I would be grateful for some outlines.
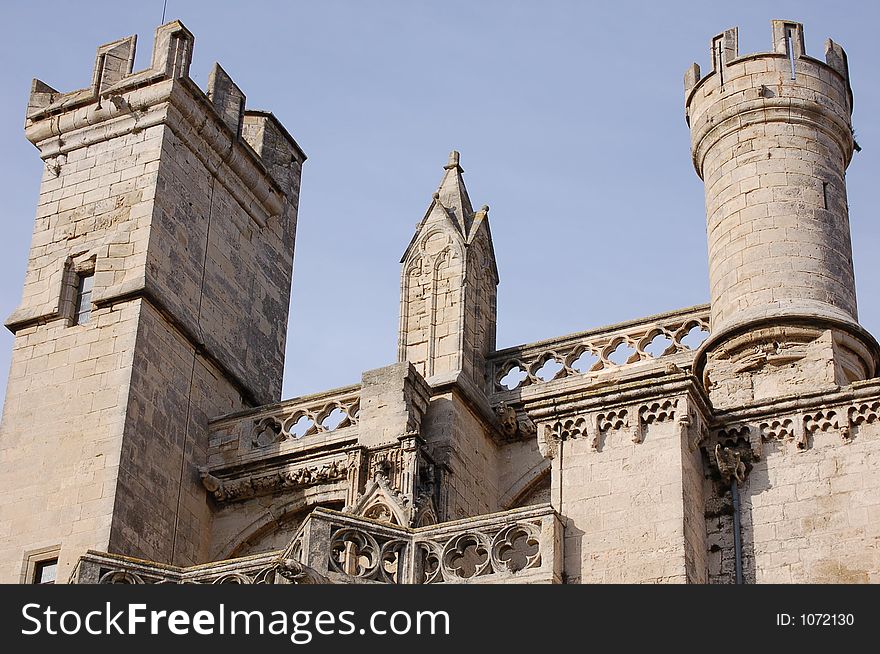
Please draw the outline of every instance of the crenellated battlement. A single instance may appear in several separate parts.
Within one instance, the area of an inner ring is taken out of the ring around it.
[[[830,38],[825,41],[825,61],[808,56],[805,48],[803,24],[797,22],[782,20],[772,20],[771,24],[772,38],[771,42],[772,50],[740,56],[739,50],[738,27],[730,28],[712,38],[710,45],[710,54],[712,65],[711,72],[702,78],[700,66],[695,62],[685,72],[684,81],[686,98],[689,102],[696,85],[714,75],[719,76],[718,85],[724,85],[726,81],[732,81],[733,76],[724,75],[728,67],[762,58],[768,58],[782,60],[788,63],[792,80],[796,79],[800,67],[806,68],[803,72],[808,73],[809,65],[816,64],[826,66],[835,72],[849,85],[849,74],[846,54],[841,45],[836,43]]]
[[[738,128],[741,122],[784,122],[792,118],[826,132],[836,143],[844,164],[848,165],[854,149],[850,119],[853,103],[846,54],[842,47],[830,39],[826,41],[825,61],[808,56],[805,49],[803,26],[798,22],[774,20],[772,24],[772,51],[740,56],[737,28],[728,29],[713,38],[710,45],[711,71],[702,77],[700,65],[693,63],[684,74],[686,119],[692,131],[693,162],[698,175],[704,177],[704,160],[706,153],[717,139]]]
[[[180,21],[172,21],[156,29],[150,67],[144,70],[133,72],[137,40],[136,34],[98,46],[90,87],[65,93],[59,92],[40,80],[34,80],[28,105],[26,127],[33,123],[57,114],[67,112],[79,106],[96,102],[100,105],[102,100],[110,98],[124,91],[159,81],[181,77],[188,77],[193,54],[194,36]]]
[[[746,125],[796,122],[822,132],[836,144],[836,154],[845,168],[849,164],[855,147],[850,119],[853,105],[846,55],[842,47],[829,39],[826,43],[826,60],[822,61],[808,56],[805,51],[803,25],[790,21],[774,20],[772,24],[772,51],[740,56],[737,28],[731,28],[714,37],[711,42],[712,71],[702,77],[700,66],[694,62],[685,72],[686,119],[691,129],[693,161],[697,174],[705,180],[706,156],[715,144]]]
[[[294,139],[271,113],[246,109],[246,96],[221,66],[215,63],[209,75],[207,89],[202,92],[189,76],[195,38],[179,20],[156,28],[150,66],[142,71],[133,71],[137,41],[135,34],[97,47],[90,87],[64,93],[37,79],[33,81],[26,114],[25,132],[28,139],[40,149],[42,158],[53,168],[60,168],[69,152],[92,145],[109,137],[138,132],[168,121],[171,114],[181,118],[179,125],[192,125],[192,138],[207,140],[207,147],[196,148],[200,153],[217,152],[224,161],[205,161],[208,168],[217,169],[226,164],[247,188],[236,194],[256,221],[262,223],[261,212],[246,195],[255,194],[258,203],[271,216],[282,212],[281,198],[299,192],[292,182],[291,169],[300,167],[307,157]]]

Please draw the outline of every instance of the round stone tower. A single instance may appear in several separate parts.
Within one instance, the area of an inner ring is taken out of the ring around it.
[[[852,97],[845,53],[839,45],[827,40],[825,62],[806,56],[801,24],[773,20],[773,52],[738,56],[737,29],[728,30],[711,40],[713,70],[702,79],[696,63],[685,74],[686,114],[691,133],[693,163],[705,186],[711,305],[711,335],[698,354],[695,371],[702,374],[714,403],[721,406],[793,393],[825,385],[843,385],[873,376],[878,362],[878,343],[858,324],[845,180],[845,172],[856,147],[851,126]]]

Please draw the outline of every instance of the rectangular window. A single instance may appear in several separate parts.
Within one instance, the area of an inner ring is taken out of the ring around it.
[[[89,322],[91,314],[92,300],[91,302],[94,279],[94,273],[78,274],[76,305],[74,315],[74,324],[85,324]]]
[[[34,573],[32,581],[33,584],[55,584],[58,564],[58,558],[53,559],[48,559],[37,562],[34,567]]]

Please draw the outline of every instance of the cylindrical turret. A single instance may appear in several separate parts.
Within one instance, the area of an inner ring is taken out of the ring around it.
[[[702,351],[707,352],[744,333],[777,325],[795,325],[838,330],[866,344],[867,350],[854,346],[863,361],[848,365],[848,371],[835,381],[872,374],[876,361],[874,341],[858,324],[845,177],[855,146],[851,127],[852,95],[844,49],[828,40],[825,63],[805,55],[801,24],[773,20],[773,52],[739,57],[736,28],[726,31],[712,40],[713,71],[701,79],[696,63],[685,73],[686,115],[691,130],[693,163],[705,186],[711,305],[711,338]],[[769,339],[778,347],[778,334]]]

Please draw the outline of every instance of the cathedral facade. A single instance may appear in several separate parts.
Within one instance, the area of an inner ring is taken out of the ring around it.
[[[853,99],[844,49],[829,39],[822,60],[806,54],[801,24],[773,20],[771,52],[740,55],[736,28],[711,40],[712,66],[704,75],[695,63],[685,74],[685,104],[695,171],[705,183],[710,303],[499,350],[495,342],[498,282],[488,206],[473,207],[458,152],[452,152],[402,259],[398,360],[345,387],[285,401],[281,394],[301,173],[307,156],[272,113],[247,109],[245,92],[215,63],[205,92],[188,76],[195,37],[176,20],[157,29],[149,68],[134,72],[135,36],[99,46],[90,87],[65,93],[34,79],[24,129],[45,164],[21,303],[5,324],[16,335],[0,438],[0,582],[13,583],[789,583],[880,582],[880,345],[858,322],[845,177],[856,146],[850,120]]]

